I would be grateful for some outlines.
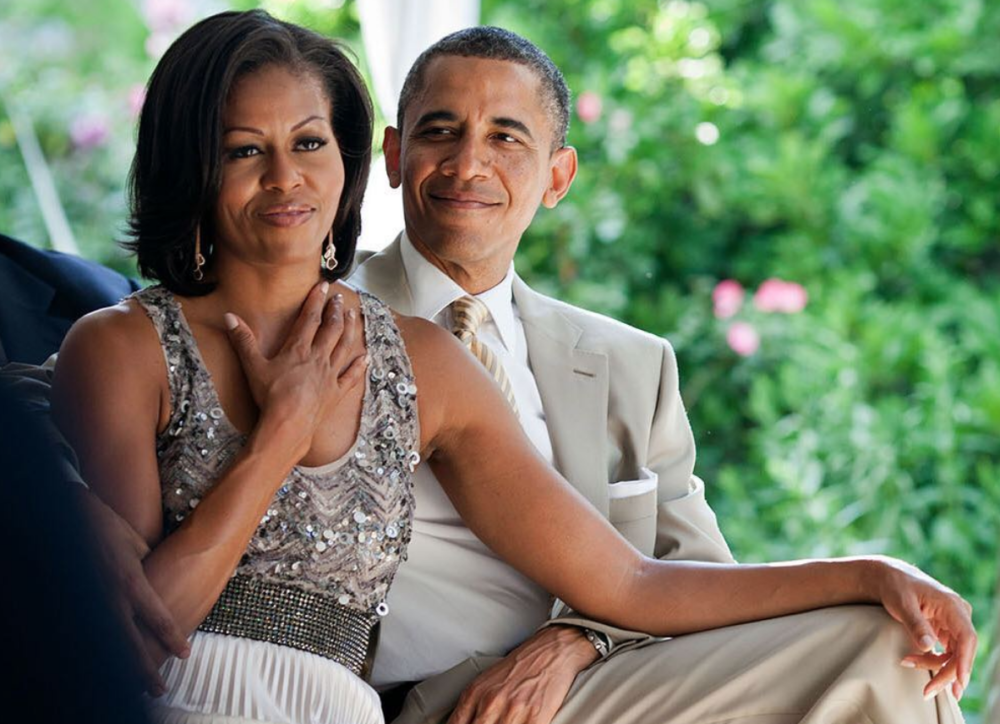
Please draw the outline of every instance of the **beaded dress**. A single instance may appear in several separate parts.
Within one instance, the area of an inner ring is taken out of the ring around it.
[[[161,670],[168,693],[154,701],[151,714],[160,722],[325,722],[380,722],[382,717],[377,695],[364,681],[372,657],[380,617],[389,611],[384,599],[409,540],[413,505],[411,475],[420,457],[415,378],[392,312],[379,300],[362,292],[360,298],[369,363],[358,437],[343,457],[320,467],[296,466],[279,488],[237,568],[211,612],[192,637],[189,659],[170,658]],[[150,287],[131,296],[146,310],[159,335],[167,364],[171,401],[170,423],[156,441],[166,536],[178,527],[231,462],[246,440],[225,415],[209,373],[177,300],[163,287]]]

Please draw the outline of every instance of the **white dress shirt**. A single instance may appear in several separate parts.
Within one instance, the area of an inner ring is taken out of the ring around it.
[[[372,679],[376,688],[387,688],[402,682],[425,680],[476,654],[505,654],[526,638],[549,616],[549,594],[501,560],[466,527],[428,466],[421,464],[414,473],[415,517],[407,560],[400,565],[388,597],[389,613],[384,619]],[[476,297],[487,305],[491,313],[476,335],[496,353],[509,376],[520,413],[521,424],[540,453],[551,462],[552,450],[539,391],[529,366],[525,333],[512,296],[513,264],[501,283]],[[413,314],[451,330],[450,304],[467,293],[445,274],[426,260],[403,234],[401,246],[403,265],[413,297]]]

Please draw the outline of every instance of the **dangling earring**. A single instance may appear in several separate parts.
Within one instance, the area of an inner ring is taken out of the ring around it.
[[[201,251],[200,232],[200,223],[196,226],[195,247],[195,252],[194,256],[195,268],[193,274],[193,278],[197,281],[202,281],[204,277],[202,269],[206,263],[206,260]]]
[[[322,255],[322,261],[321,266],[328,271],[333,271],[337,266],[338,262],[336,256],[336,251],[333,239],[332,228],[327,236]]]

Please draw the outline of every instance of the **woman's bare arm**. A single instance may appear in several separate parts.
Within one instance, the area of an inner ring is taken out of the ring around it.
[[[626,628],[662,635],[676,635],[846,603],[880,603],[907,628],[918,647],[926,652],[937,638],[953,653],[954,667],[944,675],[967,680],[976,644],[967,605],[958,595],[904,563],[881,558],[800,561],[762,565],[736,565],[652,560],[641,555],[536,453],[490,376],[452,337],[438,328],[418,324],[411,345],[420,396],[422,430],[429,462],[461,516],[483,541],[514,566],[583,614]]]

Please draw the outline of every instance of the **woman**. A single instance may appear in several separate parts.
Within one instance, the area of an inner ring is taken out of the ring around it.
[[[150,81],[133,170],[133,234],[143,272],[163,284],[80,321],[65,341],[54,393],[55,412],[100,495],[150,542],[146,573],[182,627],[193,633],[191,657],[166,663],[167,692],[157,709],[163,720],[378,721],[378,703],[360,679],[396,565],[405,552],[411,509],[409,473],[421,456],[428,460],[461,514],[481,538],[527,575],[580,611],[631,629],[677,634],[847,602],[880,602],[919,639],[938,636],[954,655],[931,685],[966,679],[975,643],[966,606],[956,595],[901,563],[881,560],[794,563],[781,566],[715,566],[647,560],[636,552],[537,456],[489,375],[448,334],[423,320],[395,317],[376,300],[335,282],[352,257],[371,140],[371,109],[357,73],[331,43],[307,31],[255,12],[216,15],[186,32],[165,55]],[[619,585],[595,591],[589,581],[618,570]]]

